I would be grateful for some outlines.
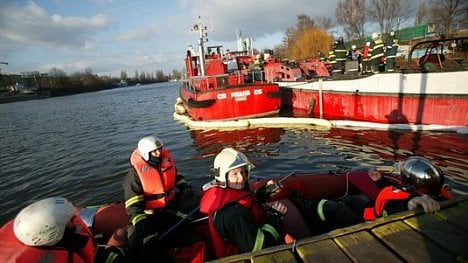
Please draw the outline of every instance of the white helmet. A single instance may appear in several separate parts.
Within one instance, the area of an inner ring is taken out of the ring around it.
[[[370,46],[370,42],[366,42],[366,46]]]
[[[64,234],[66,225],[74,215],[75,207],[66,199],[62,197],[53,197],[44,199],[31,204],[20,211],[14,221],[14,234],[23,244],[30,246],[53,246],[61,240]]]
[[[351,49],[354,50],[356,49],[356,45],[352,45]]]
[[[375,40],[378,38],[378,34],[377,33],[373,33],[372,35],[372,39]]]
[[[145,161],[149,161],[149,153],[153,151],[162,147],[163,147],[163,143],[161,139],[160,139],[156,136],[148,136],[139,140],[138,145],[138,150],[141,155]]]
[[[242,153],[232,148],[225,148],[215,157],[214,164],[214,169],[215,179],[219,182],[223,183],[220,187],[226,187],[226,175],[230,170],[238,168],[246,165],[247,175],[247,180],[249,176],[250,168],[255,167],[250,162],[246,156]]]

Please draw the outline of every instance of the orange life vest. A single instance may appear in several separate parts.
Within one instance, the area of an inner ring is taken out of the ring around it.
[[[200,202],[200,211],[208,214],[209,220],[209,227],[214,249],[218,258],[225,257],[231,255],[238,254],[239,248],[231,242],[225,240],[220,236],[215,227],[213,221],[213,216],[215,212],[221,209],[230,203],[237,202],[245,207],[250,208],[253,214],[257,226],[260,226],[265,217],[264,212],[257,202],[253,193],[249,191],[229,189],[229,188],[212,187],[205,192]]]
[[[77,215],[73,220],[73,222],[77,228],[77,234],[82,235],[89,238],[88,239],[85,246],[76,251],[72,251],[65,247],[42,247],[26,246],[18,240],[14,234],[13,227],[14,220],[11,220],[0,229],[0,262],[8,262],[25,263],[38,262],[61,263],[65,262],[82,263],[90,263],[94,262],[94,247],[91,233],[89,229],[81,219]]]
[[[140,179],[144,193],[145,201],[145,209],[155,209],[165,207],[175,197],[175,193],[174,189],[176,177],[176,169],[172,157],[167,149],[163,148],[161,152],[162,158],[160,165],[160,170],[149,164],[144,160],[136,148],[131,155],[130,160],[131,164],[135,169]]]
[[[367,59],[368,60],[370,56],[369,55],[369,46],[364,46],[363,51],[362,57],[363,59]]]

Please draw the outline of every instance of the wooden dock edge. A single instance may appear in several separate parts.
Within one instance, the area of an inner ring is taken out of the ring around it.
[[[468,262],[468,253],[466,247],[468,240],[468,194],[449,201],[442,201],[440,211],[432,214],[425,214],[422,209],[407,211],[372,221],[332,231],[328,233],[299,240],[292,244],[275,246],[255,252],[241,254],[215,260],[210,262],[250,262],[254,263],[287,262],[374,262],[379,259],[388,262]]]

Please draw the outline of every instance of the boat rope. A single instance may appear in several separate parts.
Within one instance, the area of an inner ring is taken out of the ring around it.
[[[345,193],[340,197],[336,199],[339,200],[340,200],[344,198],[348,195],[349,191],[349,177],[350,171],[348,171],[348,173],[347,171],[345,175],[346,183],[346,188]]]

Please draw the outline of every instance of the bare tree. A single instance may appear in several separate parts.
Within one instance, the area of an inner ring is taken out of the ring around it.
[[[54,67],[55,68],[51,68],[48,73],[50,77],[57,78],[59,78],[66,77],[66,73],[61,69]]]
[[[447,35],[451,32],[454,23],[462,21],[466,23],[468,19],[468,0],[432,0],[429,4],[429,6],[431,21],[435,23],[438,30],[442,33]]]
[[[89,75],[90,76],[94,74],[94,73],[91,67],[86,67],[85,70],[85,75]]]
[[[140,71],[140,74],[138,78],[139,81],[145,81],[146,79],[146,74],[143,70],[141,73]]]
[[[177,70],[172,70],[172,76],[174,79],[178,79],[178,80],[182,78],[182,72]]]
[[[122,80],[126,80],[127,79],[127,75],[126,71],[122,70],[120,74],[120,79]]]
[[[315,21],[308,16],[304,14],[301,14],[297,16],[298,21],[296,27],[296,28],[298,31],[303,30],[307,28],[311,28],[315,27]]]
[[[369,0],[368,9],[367,7],[368,12],[369,20],[377,23],[381,34],[387,32],[399,29],[402,23],[406,22],[414,13],[413,1],[399,0]]]
[[[322,17],[320,16],[315,18],[316,24],[316,26],[322,28],[324,30],[329,30],[329,29],[334,27],[335,26],[330,17]]]
[[[337,19],[338,24],[343,25],[345,33],[347,38],[362,38],[365,34],[364,30],[364,26],[366,22],[365,9],[365,0],[341,0],[338,4],[335,12]]]
[[[159,81],[164,81],[166,77],[165,76],[162,70],[156,70],[156,80]]]
[[[419,3],[418,9],[416,14],[415,25],[418,25],[423,23],[427,20],[428,10],[427,6],[425,1],[423,1]]]

